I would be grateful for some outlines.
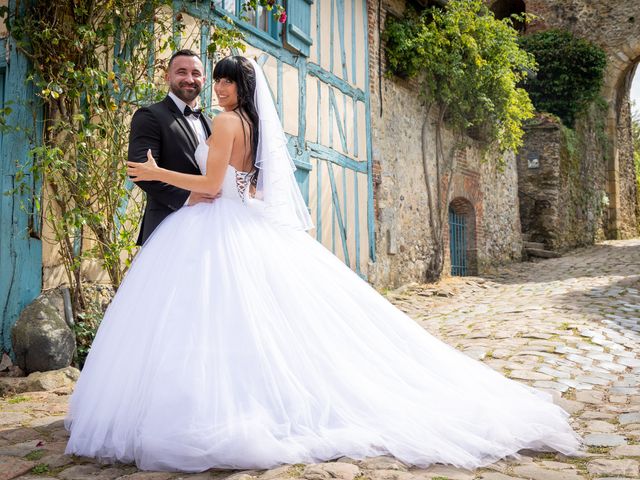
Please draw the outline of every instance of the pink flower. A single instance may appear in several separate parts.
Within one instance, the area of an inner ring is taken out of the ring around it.
[[[287,15],[285,11],[284,11],[280,14],[279,21],[279,22],[283,24],[285,23],[287,19]]]

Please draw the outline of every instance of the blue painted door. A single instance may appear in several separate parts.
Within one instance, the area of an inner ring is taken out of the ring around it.
[[[467,247],[467,234],[466,215],[457,214],[450,206],[449,213],[449,230],[450,244],[451,274],[454,276],[464,276],[468,274]]]
[[[16,174],[21,170],[26,173],[26,182],[33,182],[28,171],[30,143],[34,136],[34,96],[32,90],[25,85],[27,74],[27,59],[16,53],[16,48],[12,45],[10,57],[6,59],[4,55],[0,56],[0,108],[9,107],[11,111],[6,118],[6,122],[11,128],[3,133],[0,129],[0,310],[1,314],[0,333],[0,351],[12,353],[11,340],[11,329],[23,308],[27,305],[40,293],[42,278],[42,247],[37,232],[39,226],[33,211],[33,204],[31,192],[23,194],[6,194],[16,187]],[[0,51],[5,52],[5,40],[0,40]],[[21,129],[15,132],[15,127]]]

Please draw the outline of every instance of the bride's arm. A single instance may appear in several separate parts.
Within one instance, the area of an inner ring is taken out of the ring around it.
[[[224,113],[214,117],[207,161],[206,175],[194,175],[177,172],[158,167],[150,152],[147,153],[148,161],[144,163],[128,162],[127,172],[134,182],[154,180],[163,182],[189,191],[216,195],[221,188],[225,172],[230,160],[235,132],[236,123],[233,117]]]

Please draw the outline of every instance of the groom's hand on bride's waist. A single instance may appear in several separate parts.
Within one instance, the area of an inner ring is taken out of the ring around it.
[[[212,203],[215,199],[220,197],[220,193],[213,195],[202,193],[195,192],[191,192],[191,193],[185,205],[188,206],[192,206],[199,203]]]

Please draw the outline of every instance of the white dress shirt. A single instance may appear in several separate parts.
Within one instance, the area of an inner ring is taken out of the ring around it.
[[[195,133],[199,143],[205,142],[207,138],[207,135],[203,125],[201,119],[191,115],[184,117],[194,133]],[[183,112],[187,104],[170,91],[168,95],[174,102],[180,111]],[[185,202],[183,206],[188,205],[191,194]]]
[[[185,116],[185,118],[195,134],[197,138],[199,143],[205,142],[207,138],[207,135],[203,125],[201,119],[191,115],[188,116]],[[187,105],[187,104],[176,96],[173,92],[169,92],[168,95],[174,102],[182,113]]]

